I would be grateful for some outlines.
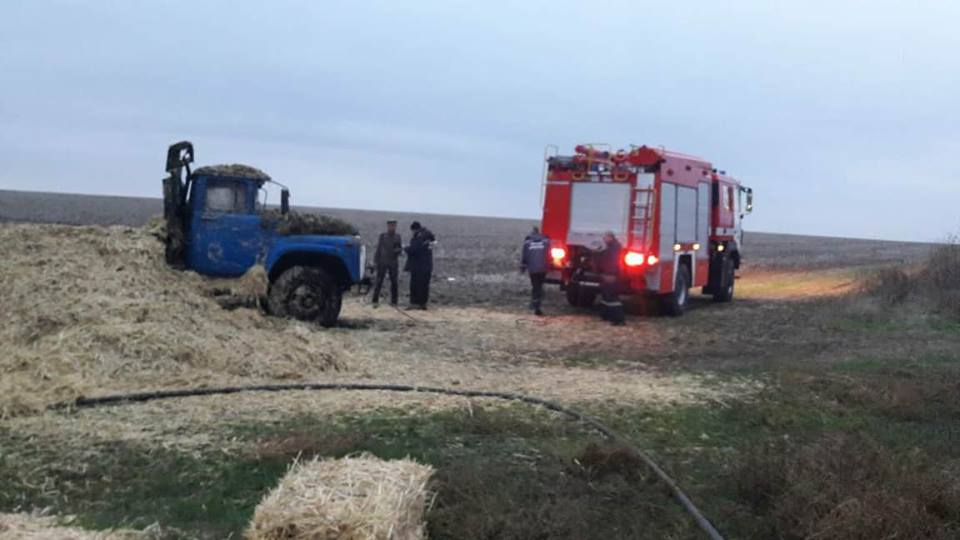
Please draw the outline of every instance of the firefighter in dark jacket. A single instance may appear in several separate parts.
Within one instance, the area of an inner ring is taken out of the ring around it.
[[[429,290],[433,267],[433,256],[432,251],[435,240],[434,234],[415,220],[411,225],[413,236],[409,244],[405,249],[407,256],[404,270],[410,272],[410,309],[417,309],[426,310],[429,299]]]
[[[601,295],[602,315],[605,320],[610,321],[614,326],[625,325],[625,316],[624,309],[619,297],[621,267],[620,262],[622,247],[613,232],[609,231],[603,235],[604,248],[597,254],[598,272],[601,278],[600,289]]]
[[[543,295],[543,287],[546,276],[548,259],[551,244],[549,238],[541,234],[537,227],[533,227],[532,231],[524,240],[521,259],[521,270],[529,274],[532,290],[530,307],[537,316],[543,315],[541,308]]]
[[[390,219],[387,223],[387,231],[380,234],[374,257],[374,261],[376,272],[376,281],[372,301],[373,307],[378,307],[380,295],[384,279],[388,274],[390,279],[390,304],[395,307],[398,302],[398,287],[399,257],[403,251],[401,237],[396,231],[398,222]]]

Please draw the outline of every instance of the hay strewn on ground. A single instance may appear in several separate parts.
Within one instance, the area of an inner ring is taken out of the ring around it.
[[[314,235],[353,236],[359,234],[358,228],[344,220],[321,214],[310,214],[291,211],[284,215],[277,208],[264,211],[261,215],[261,223],[263,227],[274,227],[277,233],[284,236],[297,235]]]
[[[425,538],[423,516],[430,498],[425,486],[433,471],[431,467],[408,460],[385,461],[365,454],[360,456],[333,460],[316,460],[295,464],[279,484],[258,506],[246,536],[248,540],[416,540]]]
[[[61,520],[53,516],[43,516],[25,513],[0,513],[0,540],[133,540],[150,538],[147,534],[135,531],[89,531],[74,527],[61,525]]]
[[[315,378],[322,370],[345,367],[339,347],[331,338],[301,323],[264,317],[254,310],[224,311],[207,291],[242,286],[239,280],[210,280],[192,272],[177,271],[165,266],[162,245],[148,228],[59,226],[0,224],[0,290],[3,296],[0,311],[0,342],[5,346],[0,361],[0,416],[20,413],[84,394],[96,394],[132,388],[190,386],[251,380]]]

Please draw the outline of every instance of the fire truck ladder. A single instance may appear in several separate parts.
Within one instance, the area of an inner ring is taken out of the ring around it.
[[[641,188],[634,191],[634,195],[631,230],[635,246],[644,249],[650,246],[650,230],[653,218],[653,213],[654,191],[652,188]]]

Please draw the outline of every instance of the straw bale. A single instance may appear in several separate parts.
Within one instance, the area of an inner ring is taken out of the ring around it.
[[[63,518],[26,513],[0,513],[0,540],[123,540],[146,539],[150,537],[146,534],[135,531],[124,530],[102,531],[90,531],[68,525],[72,518],[67,517]]]
[[[358,229],[353,225],[343,220],[322,214],[310,214],[291,211],[283,215],[277,208],[264,211],[261,215],[261,223],[264,228],[273,228],[279,234],[284,236],[297,235],[320,235],[343,236],[353,236],[358,234]]]
[[[246,536],[247,540],[416,540],[425,538],[423,515],[432,499],[426,485],[433,471],[431,467],[408,460],[383,461],[367,453],[356,456],[333,460],[315,460],[295,463],[285,477],[258,505]]]
[[[264,171],[252,166],[241,164],[219,164],[200,167],[193,172],[194,175],[200,175],[219,176],[239,178],[247,178],[259,180],[270,180],[270,177]]]
[[[0,357],[0,416],[9,416],[41,408],[50,403],[83,395],[147,388],[313,378],[328,370],[345,368],[343,346],[332,336],[299,322],[264,317],[254,310],[225,311],[209,293],[213,287],[226,288],[259,295],[263,292],[265,276],[261,268],[242,280],[218,280],[169,268],[164,261],[163,246],[151,228],[108,227],[79,227],[59,225],[0,224],[0,289],[3,301],[0,311],[0,341],[5,351]]]

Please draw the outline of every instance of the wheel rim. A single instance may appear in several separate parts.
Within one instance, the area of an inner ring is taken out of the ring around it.
[[[317,288],[306,284],[302,284],[293,290],[288,300],[288,306],[295,317],[303,319],[309,319],[316,318],[322,310],[324,303],[322,292]]]

